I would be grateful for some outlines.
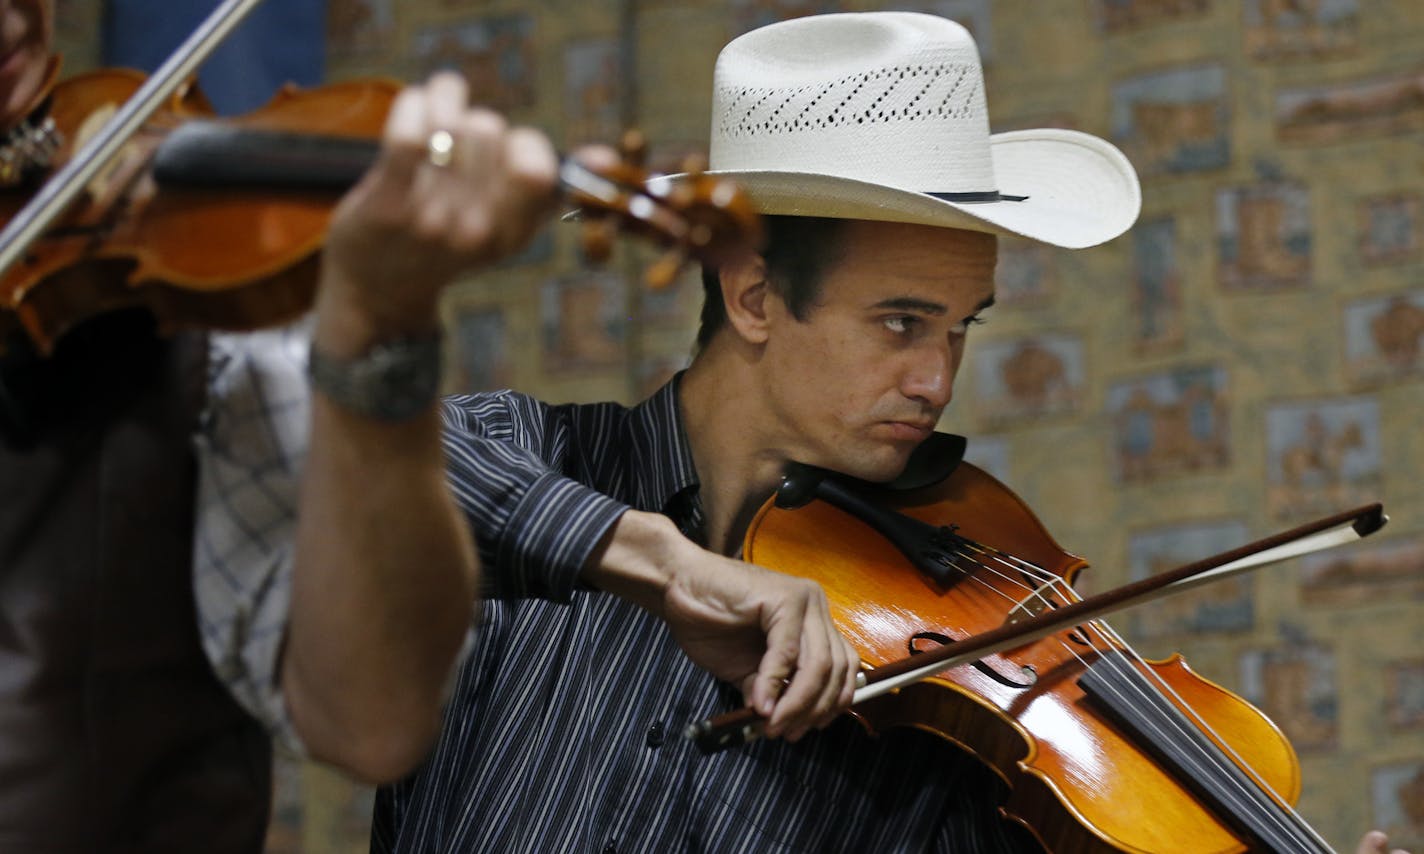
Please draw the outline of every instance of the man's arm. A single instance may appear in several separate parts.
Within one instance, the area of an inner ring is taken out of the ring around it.
[[[291,606],[280,680],[294,727],[313,757],[331,762],[366,780],[390,780],[418,762],[436,735],[447,675],[471,618],[479,565],[470,532],[448,489],[436,407],[407,420],[386,423],[355,413],[318,393],[313,401],[311,443],[302,485]],[[509,130],[490,112],[465,108],[465,84],[449,74],[403,92],[391,111],[381,160],[338,208],[330,231],[318,299],[313,350],[333,359],[357,357],[374,345],[404,337],[435,334],[439,291],[459,272],[490,263],[522,246],[551,208],[556,159],[545,138],[528,130]],[[770,734],[796,737],[845,708],[856,661],[834,626],[816,586],[697,549],[660,516],[621,510],[607,515],[594,555],[578,565],[587,581],[629,598],[665,619],[692,659],[720,677],[741,684],[749,700],[774,713]],[[435,130],[450,131],[455,143],[450,165],[438,168],[426,162],[426,141]],[[578,486],[565,479],[550,478],[550,488]]]
[[[300,497],[292,601],[280,677],[291,719],[312,756],[341,766],[359,778],[381,781],[398,777],[419,761],[438,731],[444,686],[473,612],[478,567],[469,532],[446,487],[436,402],[411,419],[387,422],[350,411],[317,393],[313,399],[310,447]],[[439,75],[427,85],[404,90],[390,111],[380,160],[337,209],[328,238],[319,288],[313,350],[333,359],[357,358],[374,346],[409,336],[437,334],[439,293],[456,274],[497,260],[525,242],[551,210],[556,159],[546,139],[530,130],[509,130],[494,113],[466,108],[466,84],[454,75]],[[448,131],[455,141],[450,164],[440,168],[426,161],[426,142],[436,130]]]
[[[578,453],[576,415],[514,393],[452,399],[446,406],[446,464],[492,577],[483,587],[496,595],[567,600],[578,580],[623,597],[664,620],[682,649],[703,669],[741,688],[746,699],[771,717],[768,735],[799,738],[807,728],[826,724],[848,705],[859,659],[832,623],[824,594],[816,584],[711,553],[684,537],[666,516],[636,510],[558,472],[578,469],[580,460],[567,458],[559,451]],[[582,418],[601,421],[607,414],[584,407]]]
[[[666,517],[631,510],[622,515],[587,562],[583,577],[594,585],[628,599],[664,619],[683,650],[693,661],[719,678],[739,686],[748,705],[768,719],[765,735],[798,740],[810,729],[825,726],[849,706],[860,659],[830,618],[826,597],[818,584],[709,552],[686,539]]]

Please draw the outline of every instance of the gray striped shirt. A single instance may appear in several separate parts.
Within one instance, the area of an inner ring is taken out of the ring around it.
[[[449,399],[444,408],[451,485],[473,528],[491,586],[472,650],[461,666],[436,749],[411,778],[378,792],[372,851],[609,852],[1037,851],[995,814],[999,788],[991,774],[947,744],[918,731],[894,730],[873,739],[847,717],[798,743],[762,742],[707,758],[679,735],[684,724],[740,705],[739,693],[689,663],[659,620],[613,596],[578,586],[577,572],[604,533],[626,507],[665,513],[694,539],[701,539],[697,477],[679,416],[674,382],[632,410],[615,404],[550,406],[512,392]]]

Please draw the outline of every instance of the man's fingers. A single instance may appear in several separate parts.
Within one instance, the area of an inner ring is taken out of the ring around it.
[[[824,727],[848,707],[853,689],[854,670],[858,667],[858,656],[839,631],[830,615],[827,601],[819,587],[807,584],[798,598],[802,603],[800,655],[791,663],[790,683],[769,717],[765,733],[770,737],[784,735],[791,741],[799,740],[809,729]]]
[[[449,166],[428,170],[429,186],[425,194],[433,219],[431,236],[440,238],[450,251],[463,255],[489,250],[498,226],[498,216],[493,208],[505,191],[504,167],[506,123],[502,117],[486,109],[474,109],[460,115],[452,125],[453,145]]]
[[[809,723],[816,728],[824,727],[839,714],[838,702],[841,692],[846,661],[846,655],[839,631],[828,617],[823,602],[815,622],[825,648],[826,668],[820,683],[821,688]]]
[[[716,571],[702,572],[703,564],[693,560],[678,564],[682,568],[663,594],[663,613],[685,653],[715,676],[738,683],[749,707],[765,718],[765,736],[798,738],[812,727],[822,726],[848,707],[859,657],[834,625],[825,593],[812,581],[790,577],[752,565],[718,557],[714,561]]]
[[[1380,830],[1371,830],[1364,835],[1357,846],[1355,854],[1409,854],[1402,849],[1388,849],[1388,836]]]
[[[468,84],[461,75],[448,71],[442,71],[432,75],[424,87],[428,104],[428,131],[443,129],[451,129],[459,120],[468,107]]]
[[[824,712],[822,704],[831,670],[831,657],[824,633],[817,621],[803,621],[800,655],[796,660],[790,685],[776,706],[767,728],[768,734],[774,737],[783,734],[796,741]]]
[[[790,679],[800,655],[800,644],[802,615],[781,613],[766,629],[766,650],[761,659],[754,686],[752,699],[754,707],[762,716],[770,719],[779,703],[786,681]]]
[[[818,728],[825,728],[848,708],[853,697],[855,681],[855,675],[859,668],[859,658],[854,649],[832,624],[830,642],[834,651],[834,665],[828,681],[829,696],[827,700],[827,709],[817,723]]]
[[[606,145],[585,145],[576,149],[573,154],[574,159],[587,168],[594,170],[606,170],[618,165],[620,161],[619,155],[615,149]]]
[[[842,692],[838,700],[838,705],[840,709],[844,710],[849,708],[854,698],[854,694],[857,687],[857,679],[861,671],[861,658],[858,650],[847,640],[842,636],[841,641],[846,651],[847,657],[847,668],[844,674],[842,684]]]
[[[382,135],[382,150],[377,177],[408,192],[422,173],[422,168],[432,164],[431,140],[439,132],[449,133],[449,142],[458,144],[458,129],[467,110],[468,85],[460,75],[449,72],[439,72],[423,84],[408,86],[399,92],[388,111]],[[448,159],[453,162],[457,153],[451,150]]]
[[[468,106],[468,83],[456,73],[438,73],[423,85],[410,86],[398,93],[387,116],[380,159],[348,205],[357,207],[356,228],[375,228],[393,233],[401,231],[428,252],[426,268],[444,270],[483,263],[502,257],[525,243],[552,207],[557,170],[555,153],[545,136],[531,129],[510,129],[502,116],[488,109]],[[436,139],[444,144],[439,150],[431,148]]]
[[[490,177],[499,175],[505,160],[505,140],[508,128],[505,118],[490,110],[478,108],[462,113],[452,125],[455,132],[453,158],[448,171],[454,174],[444,176],[451,185],[465,184],[462,191],[485,195],[500,188],[488,184]]]
[[[508,191],[503,194],[496,217],[497,222],[510,224],[501,235],[501,252],[508,255],[523,247],[551,211],[558,197],[555,191],[558,172],[558,157],[545,135],[530,128],[519,127],[511,130],[505,140],[504,166],[505,180]]]
[[[392,190],[404,197],[413,181],[417,170],[425,158],[428,133],[427,110],[423,91],[418,87],[408,87],[398,94],[388,112],[383,134],[381,155],[372,176],[376,185],[371,189],[384,197],[392,194]]]
[[[551,192],[557,180],[558,157],[547,137],[532,128],[516,127],[509,132],[505,160],[510,180],[521,185],[533,195],[537,191]]]

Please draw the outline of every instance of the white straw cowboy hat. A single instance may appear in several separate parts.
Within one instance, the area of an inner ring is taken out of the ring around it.
[[[957,23],[924,13],[876,12],[803,17],[766,26],[735,39],[722,50],[715,69],[709,173],[730,177],[747,190],[762,213],[906,222],[1012,234],[1063,247],[1081,248],[1108,241],[1129,229],[1140,211],[1140,187],[1133,167],[1115,146],[1090,134],[1060,129],[1034,129],[990,135],[981,66],[972,36]]]

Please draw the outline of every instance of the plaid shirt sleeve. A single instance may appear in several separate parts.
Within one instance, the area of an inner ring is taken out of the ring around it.
[[[299,480],[306,449],[310,399],[304,369],[309,341],[309,324],[303,323],[282,329],[240,334],[213,334],[210,338],[208,405],[195,439],[199,473],[193,562],[195,595],[203,647],[217,674],[242,706],[268,728],[278,743],[298,755],[306,753],[288,715],[280,685],[278,666],[289,606]]]

